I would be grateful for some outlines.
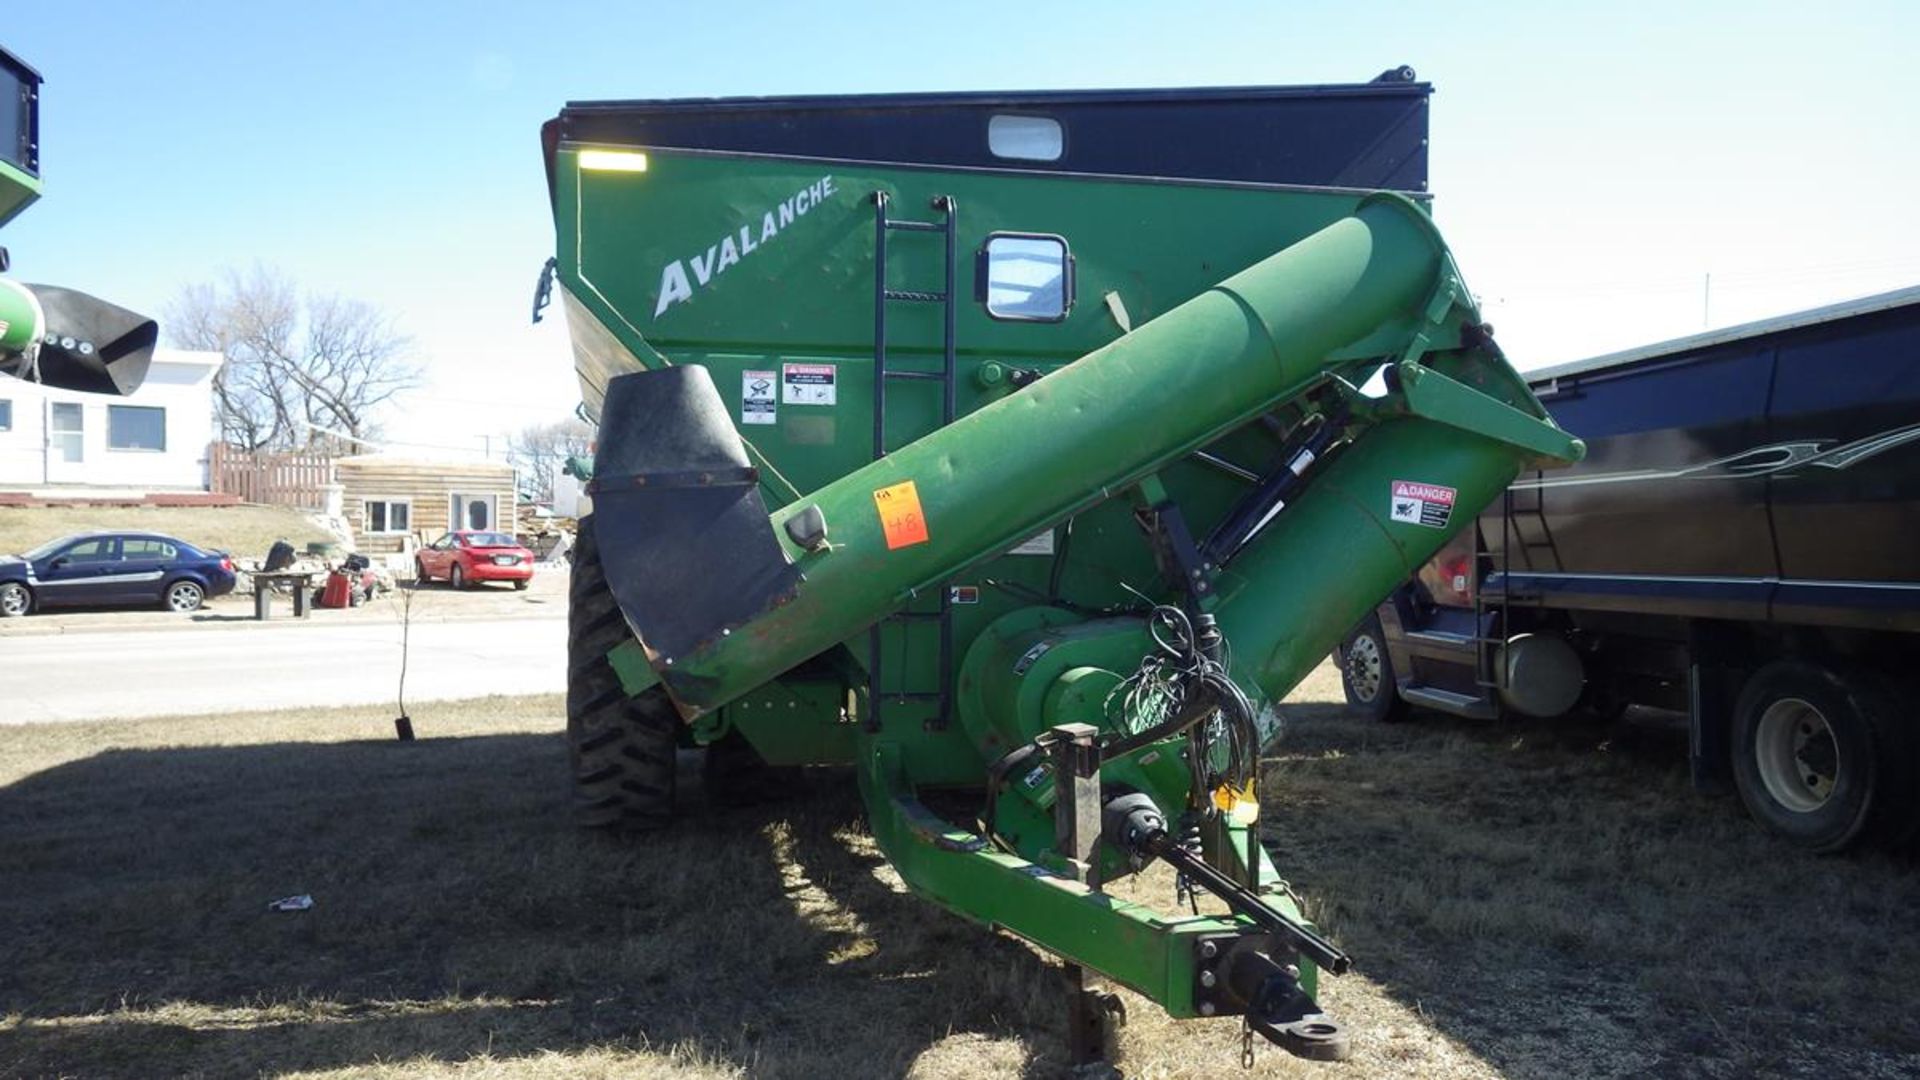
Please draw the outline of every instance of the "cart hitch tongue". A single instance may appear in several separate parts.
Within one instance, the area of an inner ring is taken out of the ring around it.
[[[1201,856],[1181,845],[1166,829],[1164,819],[1150,799],[1134,793],[1111,800],[1104,811],[1106,836],[1135,858],[1162,858],[1266,932],[1201,941],[1201,957],[1220,961],[1200,975],[1202,987],[1218,987],[1221,1002],[1242,1008],[1248,1028],[1290,1053],[1310,1060],[1333,1061],[1349,1059],[1352,1047],[1343,1027],[1325,1015],[1299,982],[1300,967],[1273,957],[1275,951],[1287,957],[1304,956],[1335,975],[1351,970],[1351,957],[1307,926],[1272,908],[1255,892],[1206,862]]]
[[[1241,992],[1251,990],[1245,1015],[1249,1028],[1288,1052],[1302,1058],[1324,1061],[1346,1060],[1352,1051],[1345,1029],[1326,1016],[1298,983],[1297,968],[1281,964],[1264,952],[1245,947],[1229,957],[1227,971],[1229,988]]]

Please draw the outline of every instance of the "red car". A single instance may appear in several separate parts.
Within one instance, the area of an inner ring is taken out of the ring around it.
[[[531,551],[517,543],[511,535],[499,532],[462,530],[448,533],[416,554],[416,577],[421,583],[444,578],[456,589],[466,588],[475,582],[496,581],[511,581],[517,591],[526,589],[532,577],[535,557]]]

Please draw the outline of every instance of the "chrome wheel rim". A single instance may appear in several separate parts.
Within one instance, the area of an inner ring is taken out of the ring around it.
[[[1840,778],[1839,746],[1827,719],[1817,707],[1800,698],[1783,698],[1770,704],[1763,712],[1756,731],[1754,754],[1758,775],[1772,800],[1794,813],[1810,813],[1821,809],[1831,798]]]
[[[27,592],[24,587],[14,584],[0,588],[0,611],[9,616],[18,616],[26,613],[29,601]]]
[[[1378,642],[1367,633],[1354,638],[1348,645],[1346,663],[1349,683],[1356,697],[1363,701],[1371,702],[1379,693],[1383,679],[1383,662]]]
[[[199,605],[200,593],[197,587],[189,583],[180,583],[173,586],[168,593],[168,602],[171,609],[178,612],[194,611]]]

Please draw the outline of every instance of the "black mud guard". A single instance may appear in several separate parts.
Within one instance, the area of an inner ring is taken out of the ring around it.
[[[625,618],[675,698],[697,700],[700,695],[672,663],[792,598],[801,575],[776,538],[746,449],[706,367],[683,365],[618,376],[609,382],[602,407],[593,482],[595,536],[606,578]]]

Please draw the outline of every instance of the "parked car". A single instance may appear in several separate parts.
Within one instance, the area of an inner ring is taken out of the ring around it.
[[[535,555],[508,534],[494,531],[462,530],[447,533],[416,554],[416,579],[423,583],[444,578],[456,589],[466,588],[475,583],[490,581],[510,581],[517,590],[525,590],[533,576]]]
[[[205,598],[231,592],[237,580],[229,554],[206,551],[172,537],[149,533],[91,532],[59,538],[18,556],[0,556],[0,617],[16,617],[55,606],[104,606],[158,604],[170,611],[190,612],[199,608]]]

